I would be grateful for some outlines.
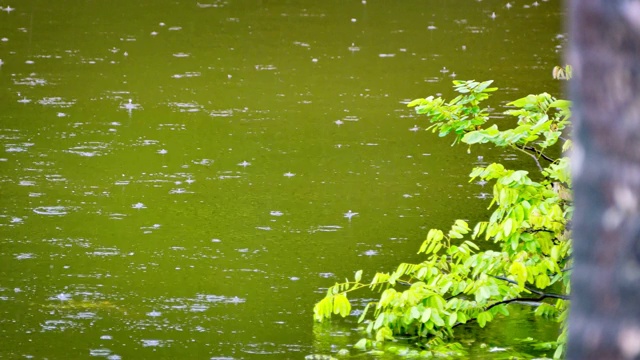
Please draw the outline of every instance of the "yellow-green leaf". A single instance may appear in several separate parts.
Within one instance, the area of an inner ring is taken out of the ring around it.
[[[362,276],[362,272],[364,271],[360,270],[355,273],[355,282],[360,282]]]
[[[433,311],[431,315],[431,320],[435,325],[440,326],[444,326],[445,324],[443,320],[437,311]]]
[[[524,287],[525,282],[527,278],[527,272],[526,268],[522,262],[516,261],[511,264],[509,268],[509,272],[514,275],[515,275],[520,289],[523,289]]]
[[[427,308],[422,312],[422,316],[420,320],[422,323],[426,323],[430,319],[432,311],[432,309],[431,308]]]
[[[351,305],[349,301],[345,295],[343,294],[338,294],[334,296],[333,303],[333,313],[335,314],[339,314],[343,317],[345,317],[349,315],[351,311]]]
[[[359,350],[366,351],[367,345],[367,339],[363,338],[364,339],[360,339],[353,347],[355,349]]]
[[[451,328],[452,327],[456,324],[457,320],[457,311],[456,313],[455,311],[450,314],[448,324]]]
[[[513,220],[510,218],[509,218],[504,222],[503,227],[504,236],[506,237],[510,236],[512,229],[513,224]]]

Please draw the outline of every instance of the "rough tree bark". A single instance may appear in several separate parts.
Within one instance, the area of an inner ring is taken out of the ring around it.
[[[572,276],[571,309],[569,320],[568,359],[640,359],[640,0],[569,0],[571,50],[568,62],[574,66],[574,78],[571,85],[571,96],[574,101],[574,151],[572,157],[575,203],[574,226],[574,266]]]

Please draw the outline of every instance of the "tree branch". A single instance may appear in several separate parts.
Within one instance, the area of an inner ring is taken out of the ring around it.
[[[557,298],[565,300],[569,300],[569,297],[565,295],[554,294],[550,293],[550,294],[539,292],[543,295],[537,298],[517,298],[509,299],[497,302],[487,307],[484,311],[487,311],[496,306],[504,304],[509,304],[509,303],[521,301],[522,302],[528,301],[529,302],[542,302],[546,298]],[[473,321],[477,321],[476,317],[471,319],[467,320],[465,324]],[[459,322],[452,326],[452,329],[458,326],[464,324]],[[510,279],[505,279],[508,280]]]
[[[556,160],[544,154],[539,150],[534,147],[528,146],[516,146],[522,149],[523,150],[530,151],[534,153],[544,159],[552,163],[556,161]]]
[[[542,297],[538,299],[540,300],[547,298],[556,298],[564,300],[570,300],[568,295],[559,294],[551,293],[545,293],[541,291],[525,286],[524,288],[529,291]],[[508,282],[512,284],[519,285],[516,281],[501,276],[489,275],[497,279]],[[535,299],[523,299],[521,300],[535,301]],[[501,303],[499,302],[489,307],[490,308]],[[510,302],[510,300],[505,300],[506,302]]]
[[[526,151],[522,148],[518,146],[515,146],[515,148],[527,155],[531,156],[534,160],[537,166],[542,173],[544,171],[538,159],[535,154],[530,153]]]

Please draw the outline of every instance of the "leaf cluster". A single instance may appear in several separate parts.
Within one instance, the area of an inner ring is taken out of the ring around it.
[[[527,170],[511,170],[499,163],[473,169],[469,178],[493,182],[493,198],[489,206],[492,211],[487,220],[479,222],[472,228],[463,220],[456,220],[446,233],[438,229],[430,229],[418,252],[425,255],[421,263],[401,263],[392,273],[379,272],[368,282],[362,282],[362,271],[357,271],[353,280],[334,284],[314,307],[314,320],[323,321],[337,313],[344,317],[352,313],[348,293],[366,288],[380,293],[379,300],[367,304],[358,321],[367,324],[368,337],[355,346],[363,350],[383,342],[407,337],[434,354],[444,355],[462,352],[461,348],[454,346],[454,327],[474,321],[481,328],[498,316],[509,316],[508,304],[515,302],[538,302],[535,314],[562,322],[566,319],[570,287],[571,257],[571,233],[569,229],[573,208],[570,190],[571,182],[567,158],[554,159],[545,154],[562,139],[564,151],[570,147],[569,141],[562,138],[562,133],[570,124],[570,103],[545,93],[527,96],[509,103],[505,114],[515,119],[515,127],[501,131],[496,124],[485,127],[490,119],[489,108],[481,108],[481,102],[487,99],[496,88],[489,87],[492,82],[454,81],[454,88],[460,94],[448,103],[442,98],[429,97],[412,101],[407,105],[426,117],[432,125],[428,128],[442,136],[453,134],[455,143],[461,142],[470,145],[485,144],[516,149],[532,157],[541,172],[533,179]],[[562,356],[566,331],[559,336],[554,357]],[[497,250],[481,250],[477,244],[484,241],[496,243]],[[544,168],[539,161],[546,161]]]

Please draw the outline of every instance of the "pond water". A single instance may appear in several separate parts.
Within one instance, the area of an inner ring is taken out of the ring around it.
[[[301,359],[310,354],[335,354],[338,349],[349,348],[360,338],[354,316],[325,326],[312,323],[312,308],[329,286],[363,268],[366,274],[391,269],[400,261],[419,261],[416,252],[429,227],[445,227],[458,217],[474,219],[487,213],[489,185],[469,183],[467,175],[474,165],[504,160],[517,167],[534,165],[517,154],[482,148],[449,147],[451,141],[423,131],[425,122],[404,105],[411,99],[440,93],[451,98],[452,79],[493,80],[503,90],[490,100],[493,107],[534,92],[561,93],[561,84],[551,78],[551,69],[560,63],[564,44],[561,3],[556,0],[358,1],[164,0],[152,1],[0,0],[0,315],[0,358],[70,359],[94,357],[112,359]],[[471,326],[458,331],[475,358],[499,358],[528,349],[513,340],[532,336],[550,340],[556,337],[556,325],[534,318],[526,307],[511,322],[496,322],[482,332]]]

